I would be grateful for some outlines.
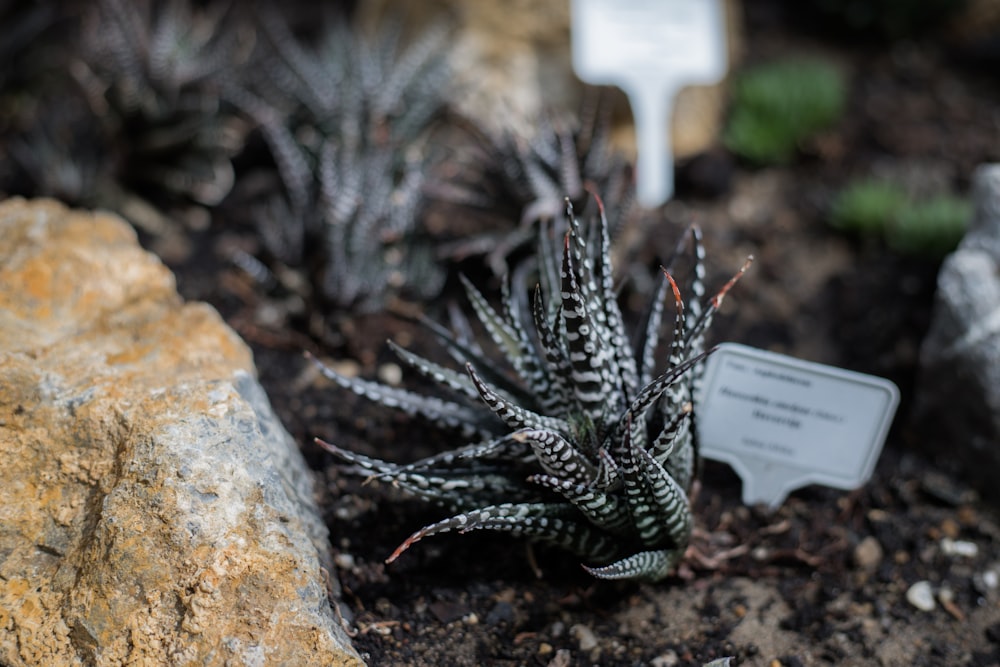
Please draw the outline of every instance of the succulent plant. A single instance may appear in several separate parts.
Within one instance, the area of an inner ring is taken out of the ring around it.
[[[0,0],[0,23],[3,27],[4,38],[0,41],[0,92],[4,93],[20,84],[26,84],[32,77],[37,76],[37,64],[40,54],[37,46],[43,33],[57,22],[57,5],[52,2],[23,2],[16,0]],[[52,46],[50,41],[46,46]]]
[[[71,88],[69,93],[62,93],[55,99],[41,100],[28,127],[6,137],[6,155],[17,168],[18,179],[12,179],[11,185],[18,193],[30,196],[55,197],[71,205],[112,207],[106,195],[112,180],[100,148],[103,140],[100,126],[86,109],[85,101],[72,95]]]
[[[629,342],[613,282],[607,219],[602,208],[583,225],[569,204],[561,257],[550,238],[551,224],[542,223],[539,234],[539,282],[530,306],[522,291],[507,283],[498,310],[466,279],[465,288],[475,314],[511,368],[501,370],[473,341],[435,325],[429,325],[451,354],[465,364],[465,374],[392,345],[403,363],[455,394],[454,399],[430,396],[341,375],[319,363],[322,372],[338,385],[377,402],[461,432],[472,444],[407,464],[386,462],[319,441],[351,472],[366,475],[446,508],[453,515],[412,533],[387,560],[391,562],[421,538],[451,531],[494,530],[561,547],[588,561],[584,567],[595,577],[610,579],[637,578],[654,580],[666,577],[685,552],[693,522],[688,495],[695,475],[697,455],[694,396],[705,358],[704,335],[727,292],[746,269],[746,265],[713,297],[704,303],[703,245],[697,228],[692,231],[694,266],[689,298],[683,303],[678,285],[666,269],[635,352]],[[665,370],[654,375],[660,331],[669,294],[673,301],[673,331]]]
[[[425,137],[432,119],[443,107],[443,85],[446,79],[445,32],[435,28],[403,49],[399,24],[392,24],[373,36],[362,35],[342,18],[326,26],[317,47],[310,47],[294,35],[280,16],[266,13],[262,21],[265,39],[259,65],[262,75],[251,88],[232,94],[240,106],[256,120],[275,160],[283,189],[257,210],[257,227],[270,257],[291,266],[319,266],[318,291],[338,306],[362,310],[377,310],[390,292],[405,292],[423,299],[437,294],[445,279],[419,229],[425,168],[429,156]]]
[[[773,164],[789,162],[802,141],[834,124],[842,113],[846,98],[846,86],[841,72],[832,64],[819,59],[798,59],[766,63],[749,68],[740,74],[734,83],[732,108],[723,137],[725,145],[737,155],[759,164]]]
[[[475,210],[493,219],[491,226],[497,230],[453,243],[453,255],[486,254],[495,274],[502,275],[507,269],[506,257],[535,237],[534,225],[541,220],[557,220],[564,226],[565,197],[581,210],[588,204],[588,190],[601,192],[611,220],[617,225],[626,221],[634,200],[634,185],[631,165],[610,146],[610,115],[599,89],[590,89],[577,116],[547,116],[540,119],[531,138],[511,132],[496,134],[480,128],[471,119],[465,124],[472,129],[474,140],[460,150],[455,159],[461,166],[448,165],[449,179],[431,186],[440,199]]]
[[[866,236],[881,236],[885,228],[907,200],[907,193],[902,187],[880,180],[867,179],[852,183],[839,192],[832,203],[829,220],[834,227]]]
[[[84,148],[85,157],[79,160],[77,148],[94,139],[88,127],[81,128],[77,118],[86,114],[86,102],[74,94],[68,66],[76,24],[74,9],[49,0],[22,1],[0,0],[0,25],[3,37],[0,41],[0,195],[14,193],[30,196],[44,195],[55,196],[71,195],[89,180],[97,150],[91,146]],[[76,197],[66,197],[67,201],[78,202]]]
[[[880,180],[866,179],[851,183],[835,196],[828,219],[834,227],[868,237],[881,238],[896,252],[939,259],[955,248],[964,234],[972,213],[972,205],[965,199],[951,194],[941,194],[920,198],[911,197],[904,186]]]
[[[224,103],[221,91],[237,77],[252,48],[253,34],[232,16],[227,4],[200,6],[185,0],[124,2],[120,0],[102,0],[89,8],[82,32],[83,55],[72,71],[87,92],[93,112],[103,121],[113,151],[117,178],[133,191],[155,199],[184,204],[216,205],[228,194],[235,180],[231,159],[242,147],[249,125]]]
[[[968,199],[953,195],[942,194],[922,201],[909,203],[901,208],[886,230],[886,240],[889,246],[898,252],[939,259],[956,248],[964,235],[973,214],[973,205]]]

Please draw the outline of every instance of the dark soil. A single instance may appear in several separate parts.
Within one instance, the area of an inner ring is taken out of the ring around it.
[[[780,11],[747,9],[747,62],[792,52],[820,51],[842,63],[852,75],[849,111],[837,127],[805,145],[794,165],[755,169],[722,155],[724,194],[706,199],[691,184],[634,238],[643,239],[626,252],[631,267],[654,269],[669,253],[687,220],[697,219],[705,230],[711,285],[720,285],[751,253],[757,257],[752,269],[727,301],[712,336],[890,378],[901,387],[903,402],[873,480],[850,494],[816,486],[797,491],[774,513],[741,504],[739,479],[724,465],[706,461],[695,506],[698,533],[678,575],[657,585],[595,582],[568,556],[488,534],[428,539],[388,567],[383,561],[409,533],[440,515],[340,475],[311,440],[316,436],[390,460],[411,459],[449,445],[448,438],[421,424],[377,410],[322,381],[303,358],[302,350],[356,364],[355,371],[370,377],[395,370],[383,340],[390,337],[422,353],[435,354],[426,334],[404,318],[384,314],[331,321],[295,311],[293,296],[268,293],[228,260],[233,246],[253,250],[254,241],[228,214],[191,238],[192,252],[161,252],[169,259],[184,297],[211,302],[253,348],[262,383],[289,431],[298,439],[323,488],[321,502],[330,526],[344,621],[370,665],[696,665],[730,655],[736,665],[1000,665],[1000,527],[995,510],[982,504],[941,455],[948,443],[924,442],[908,425],[921,339],[930,321],[938,260],[893,254],[880,243],[848,238],[823,223],[832,193],[853,177],[883,171],[964,194],[975,165],[1000,159],[1000,90],[994,76],[955,62],[939,41],[856,46],[800,32]],[[935,609],[923,612],[906,600],[909,587],[927,580],[935,594]],[[438,304],[426,308],[433,319],[442,315]],[[441,301],[462,301],[452,288]]]
[[[757,258],[751,272],[738,287],[713,333],[718,340],[730,340],[891,378],[903,389],[903,405],[872,481],[852,494],[816,487],[796,492],[775,514],[741,505],[739,479],[724,465],[707,461],[695,509],[699,529],[691,555],[676,577],[658,585],[594,582],[566,555],[538,549],[531,555],[523,543],[484,535],[428,539],[388,568],[382,561],[414,529],[441,517],[423,506],[387,497],[339,474],[309,442],[316,435],[393,461],[418,457],[446,445],[431,429],[369,409],[364,402],[320,383],[302,359],[300,338],[264,333],[253,326],[255,302],[243,300],[216,277],[208,294],[195,294],[181,266],[181,289],[220,305],[254,347],[262,381],[288,427],[302,444],[322,480],[345,616],[357,646],[373,665],[585,665],[692,665],[731,655],[739,665],[984,665],[1000,663],[1000,592],[989,584],[1000,570],[997,517],[964,484],[915,448],[919,435],[906,430],[920,341],[930,319],[937,262],[892,254],[880,245],[848,239],[824,225],[825,206],[832,192],[852,175],[879,167],[946,175],[949,186],[963,192],[975,164],[1000,157],[1000,144],[980,142],[996,119],[1000,91],[973,74],[952,68],[936,53],[903,45],[889,52],[837,50],[855,75],[850,111],[844,122],[788,168],[752,169],[738,164],[727,195],[709,201],[681,196],[663,214],[674,223],[647,230],[649,242],[633,261],[655,269],[656,256],[667,256],[686,218],[698,218],[705,229],[711,276],[716,286],[752,252]],[[386,337],[409,340],[424,353],[433,349],[416,327],[389,315],[351,321],[342,355],[359,360],[363,375],[392,362],[381,343]],[[934,611],[920,611],[905,599],[909,586],[926,579],[938,594]],[[947,539],[970,542],[978,548],[975,556],[948,555]]]

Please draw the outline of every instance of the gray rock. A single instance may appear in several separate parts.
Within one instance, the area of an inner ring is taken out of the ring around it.
[[[968,232],[956,251],[945,260],[939,274],[932,324],[921,348],[919,381],[915,405],[915,416],[925,448],[934,453],[959,461],[968,473],[969,479],[994,500],[1000,499],[1000,488],[994,483],[1000,472],[1000,165],[985,165],[975,171],[973,192],[975,213]]]
[[[249,665],[280,664],[361,665],[336,617],[328,596],[328,537],[313,501],[313,482],[297,447],[276,418],[254,374],[250,351],[210,306],[180,300],[170,271],[140,248],[130,227],[115,216],[71,211],[56,202],[13,199],[0,204],[0,441],[5,449],[0,484],[0,665],[92,664]]]

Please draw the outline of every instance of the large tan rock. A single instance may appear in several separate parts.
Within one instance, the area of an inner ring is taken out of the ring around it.
[[[294,443],[278,422],[256,380],[250,351],[207,304],[184,303],[176,293],[173,276],[156,258],[141,249],[131,228],[115,216],[71,211],[56,202],[13,199],[0,204],[0,661],[4,665],[122,664],[219,665],[352,665],[361,663],[331,611],[326,588],[327,535],[312,502],[312,480]]]

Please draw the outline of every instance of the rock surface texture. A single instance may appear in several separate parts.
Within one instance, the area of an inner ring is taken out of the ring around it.
[[[138,245],[132,228],[112,215],[71,211],[51,200],[0,202],[0,550],[0,663],[7,665],[85,665],[154,664],[187,665],[361,665],[330,606],[326,586],[327,535],[312,500],[312,481],[294,442],[278,422],[255,378],[250,351],[209,306],[180,300],[170,271]]]
[[[918,419],[930,439],[927,445],[938,452],[950,451],[986,495],[1000,500],[996,479],[1000,472],[1000,164],[981,166],[974,175],[973,194],[975,213],[969,229],[957,250],[946,259],[939,274],[936,300],[932,323],[921,349],[921,377],[916,406]]]

